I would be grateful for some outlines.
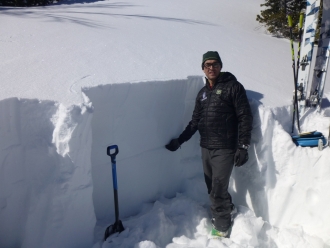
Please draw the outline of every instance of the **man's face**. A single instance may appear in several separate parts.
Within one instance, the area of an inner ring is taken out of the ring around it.
[[[204,68],[203,70],[206,76],[209,80],[213,80],[217,78],[219,76],[221,69],[221,67],[219,61],[215,60],[206,60],[204,63]]]

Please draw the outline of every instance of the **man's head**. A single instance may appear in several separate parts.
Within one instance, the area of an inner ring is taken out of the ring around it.
[[[214,51],[209,51],[204,54],[203,53],[202,68],[206,76],[209,80],[213,80],[217,78],[219,75],[222,68],[222,62],[218,52]]]

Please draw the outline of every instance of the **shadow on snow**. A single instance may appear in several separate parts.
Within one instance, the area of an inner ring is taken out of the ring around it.
[[[116,2],[112,3],[107,3],[102,1],[97,5],[87,5],[90,3],[97,2],[93,0],[66,0],[55,4],[47,6],[23,8],[11,7],[0,7],[0,10],[3,15],[7,15],[21,17],[25,17],[43,19],[43,21],[54,22],[67,22],[90,27],[99,27],[112,28],[107,24],[102,24],[97,20],[93,20],[93,17],[89,18],[85,18],[88,16],[100,16],[118,18],[135,19],[154,20],[170,22],[177,22],[186,24],[207,25],[216,26],[216,24],[198,20],[159,16],[140,14],[128,14],[110,13],[106,11],[109,9],[126,9],[134,7],[144,7],[140,5],[128,3],[120,3]],[[94,9],[98,9],[102,11],[90,11]],[[84,17],[80,17],[79,15],[84,15]],[[79,11],[85,9],[87,11]]]

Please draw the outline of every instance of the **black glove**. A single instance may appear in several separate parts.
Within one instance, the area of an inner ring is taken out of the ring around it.
[[[236,152],[234,158],[234,165],[237,167],[239,167],[245,164],[248,160],[249,159],[248,152],[246,149],[239,148]]]
[[[181,142],[180,144],[179,139],[172,139],[169,144],[165,145],[166,149],[168,149],[170,151],[175,151],[181,146]]]

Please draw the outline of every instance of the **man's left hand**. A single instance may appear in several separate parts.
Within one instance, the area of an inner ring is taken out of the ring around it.
[[[248,152],[246,149],[239,148],[236,152],[234,158],[234,165],[237,167],[239,167],[245,164],[248,160],[249,159]]]

